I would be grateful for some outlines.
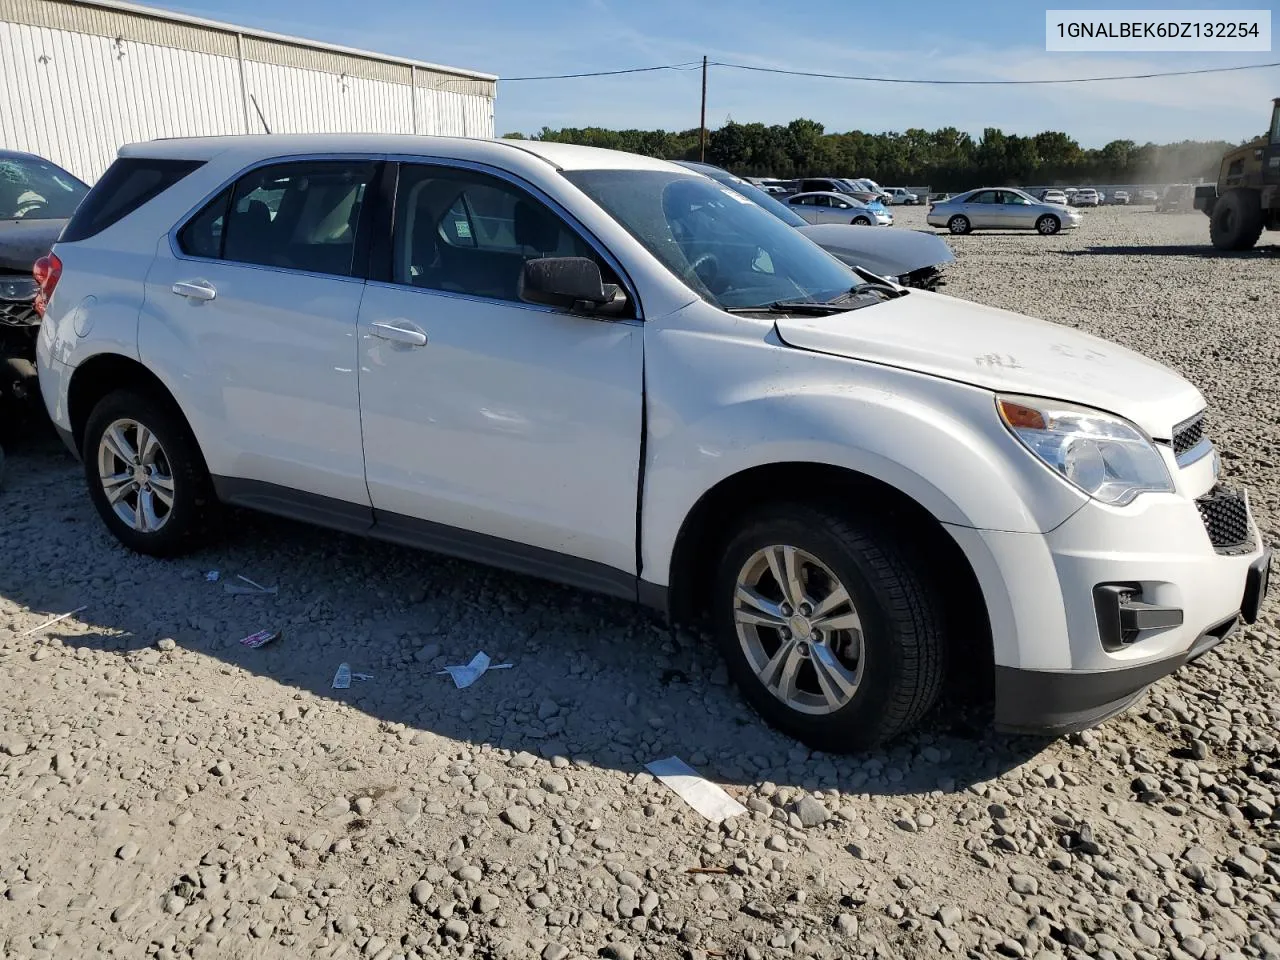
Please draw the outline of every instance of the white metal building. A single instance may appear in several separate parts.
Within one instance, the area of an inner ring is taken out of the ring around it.
[[[106,169],[123,143],[163,137],[250,133],[373,132],[492,137],[496,76],[289,37],[111,0],[0,0],[0,147],[28,151],[46,157],[91,183]]]

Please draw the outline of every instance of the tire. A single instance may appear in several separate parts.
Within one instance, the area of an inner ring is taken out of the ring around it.
[[[1051,214],[1047,214],[1040,217],[1036,222],[1036,230],[1042,235],[1051,236],[1059,232],[1061,225],[1059,218]]]
[[[1241,251],[1253,248],[1260,236],[1263,228],[1263,221],[1260,198],[1255,191],[1236,189],[1228,192],[1218,199],[1210,219],[1210,234],[1213,245],[1218,249],[1232,251]]]
[[[971,230],[971,224],[967,217],[960,215],[954,215],[948,222],[948,228],[953,235],[961,235],[968,234]]]
[[[871,221],[865,217],[860,216],[852,219],[852,224],[856,225],[865,226],[871,226]]]
[[[838,754],[871,748],[910,729],[934,706],[943,683],[945,640],[940,610],[921,565],[891,534],[831,508],[784,504],[762,510],[750,517],[724,547],[716,576],[712,606],[717,639],[730,673],[748,701],[769,724],[815,749]],[[830,606],[827,621],[819,616],[780,619],[788,609],[775,602],[786,598],[771,570],[785,567],[787,548],[805,572],[802,594],[817,603],[829,594],[832,581],[842,586],[851,603]],[[818,667],[834,658],[843,671],[844,687],[828,681],[824,694]],[[761,611],[743,598],[749,595],[757,602],[776,605],[763,620],[787,625],[779,628],[748,622]],[[760,677],[767,664],[792,663],[794,681],[786,681],[787,671],[775,671],[773,688]],[[856,616],[863,629],[821,628],[821,622],[836,623]],[[739,584],[746,584],[754,594],[741,593]]]
[[[122,544],[138,553],[160,557],[178,556],[192,550],[204,540],[215,504],[211,481],[199,447],[182,417],[168,398],[150,391],[118,390],[100,400],[87,420],[81,452],[90,497],[109,530]],[[138,426],[154,437],[155,445],[145,442],[143,470],[129,471],[125,454],[137,454]],[[116,492],[125,491],[113,505],[103,481],[104,470],[108,475],[134,478],[116,485]],[[138,488],[138,476],[145,476],[145,487]],[[103,442],[110,430],[115,439]],[[132,513],[134,522],[121,515]],[[151,510],[143,509],[144,497]]]

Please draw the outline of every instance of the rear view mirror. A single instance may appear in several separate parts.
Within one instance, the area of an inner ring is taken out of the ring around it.
[[[608,312],[617,312],[620,300],[625,305],[625,298],[616,284],[604,284],[599,266],[592,259],[577,257],[544,257],[526,261],[521,277],[519,293],[520,299],[526,302],[587,312],[596,312],[607,306],[612,307]]]

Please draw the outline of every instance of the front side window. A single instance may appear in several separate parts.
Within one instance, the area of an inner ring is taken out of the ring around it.
[[[732,190],[706,178],[685,173],[649,170],[576,170],[562,174],[624,228],[657,259],[702,298],[721,308],[764,308],[776,302],[799,300],[824,302],[845,294],[858,280],[851,270],[791,227]]]
[[[355,273],[354,255],[366,196],[375,174],[376,164],[370,161],[301,161],[272,165],[249,172],[192,218],[179,234],[179,246],[188,255],[346,277]]]
[[[89,190],[88,186],[60,167],[39,158],[23,156],[0,157],[0,219],[44,220],[69,218]]]
[[[547,257],[580,257],[594,260],[601,269],[604,283],[619,283],[615,273],[583,238],[553,211],[521,189],[500,178],[475,171],[422,164],[404,164],[401,169],[397,190],[391,278],[396,283],[455,293],[519,302],[519,287],[526,260]]]

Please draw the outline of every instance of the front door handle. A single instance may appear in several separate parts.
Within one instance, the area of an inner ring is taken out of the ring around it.
[[[216,295],[216,289],[205,280],[189,280],[173,283],[172,292],[176,294],[193,300],[206,301],[214,299]]]
[[[425,346],[428,342],[426,334],[420,330],[401,326],[387,322],[373,322],[371,326],[371,334],[382,339],[413,346]]]

